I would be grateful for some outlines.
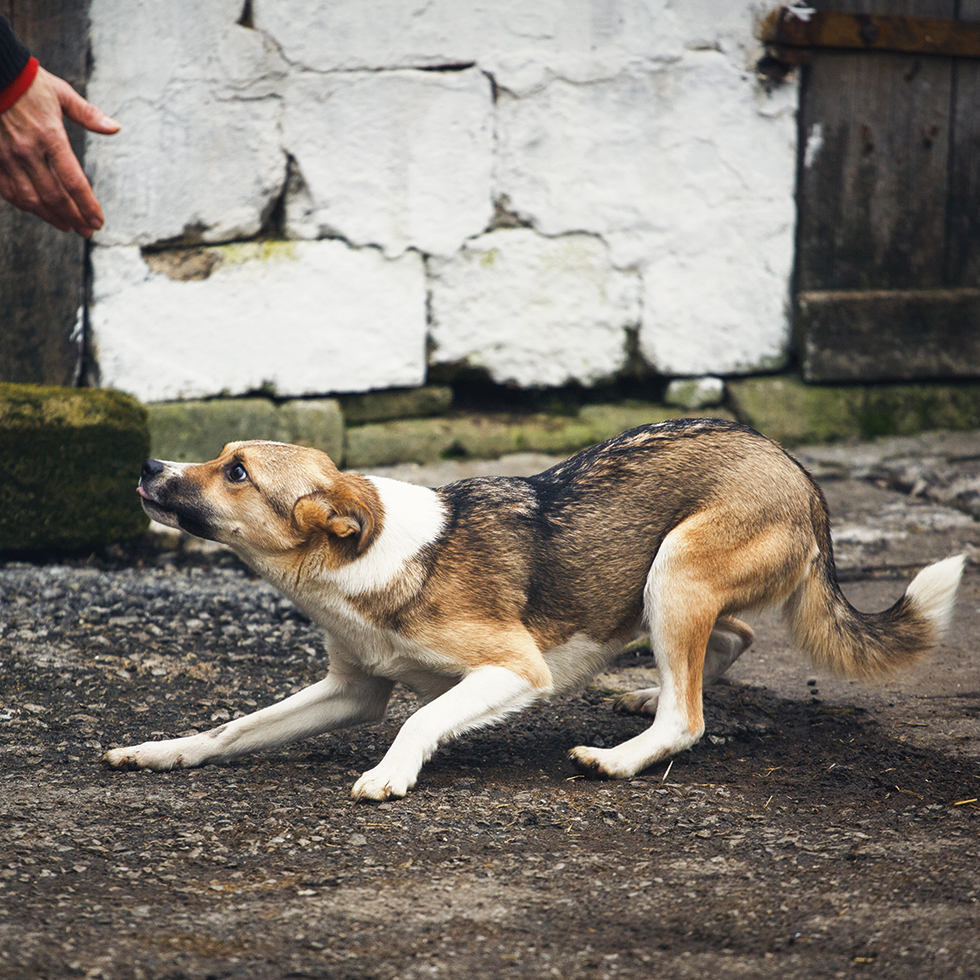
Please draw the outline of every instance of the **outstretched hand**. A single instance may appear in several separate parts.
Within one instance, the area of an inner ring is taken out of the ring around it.
[[[103,226],[104,218],[101,208],[70,145],[63,121],[63,114],[92,132],[108,135],[119,131],[119,124],[75,92],[67,82],[40,68],[33,82],[24,94],[8,109],[0,114],[0,195],[18,208],[37,215],[63,231],[73,231],[86,238]]]

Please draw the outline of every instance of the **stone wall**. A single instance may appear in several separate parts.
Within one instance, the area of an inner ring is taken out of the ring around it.
[[[303,0],[91,0],[93,69],[89,97],[124,124],[117,137],[89,139],[87,161],[108,220],[94,247],[90,328],[102,381],[152,401],[266,390],[287,397],[421,385],[431,366],[463,364],[485,369],[494,380],[536,387],[609,379],[637,357],[664,375],[747,374],[784,365],[789,341],[787,302],[793,249],[796,86],[765,87],[753,69],[760,52],[752,32],[764,6],[744,0],[507,0],[359,1]]]

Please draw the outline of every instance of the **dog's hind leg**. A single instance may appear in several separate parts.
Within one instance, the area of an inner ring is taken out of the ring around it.
[[[651,568],[646,584],[645,601],[652,643],[661,679],[655,719],[649,728],[637,736],[613,748],[575,747],[569,754],[575,765],[589,773],[610,778],[628,778],[653,763],[692,746],[704,734],[702,692],[706,650],[724,601],[717,593],[711,570],[705,567],[702,550],[681,525],[664,540]],[[728,657],[742,645],[740,641],[728,647]]]
[[[357,673],[332,669],[324,679],[275,704],[200,734],[109,750],[102,760],[113,768],[165,770],[196,767],[209,763],[225,762],[251,752],[283,745],[327,731],[379,720],[383,715],[393,687],[393,681]]]
[[[705,655],[702,683],[703,689],[719,679],[751,644],[754,638],[753,631],[748,625],[733,617],[723,616],[718,619],[709,638]],[[655,715],[659,700],[661,688],[656,686],[621,695],[613,704],[615,710],[627,713]]]

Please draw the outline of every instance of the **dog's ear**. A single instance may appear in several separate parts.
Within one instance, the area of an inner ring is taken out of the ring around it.
[[[296,502],[293,512],[293,522],[300,534],[306,537],[324,533],[346,546],[353,553],[352,557],[363,553],[375,538],[377,531],[377,523],[370,503],[346,487],[336,486],[329,492],[317,491],[301,498]]]

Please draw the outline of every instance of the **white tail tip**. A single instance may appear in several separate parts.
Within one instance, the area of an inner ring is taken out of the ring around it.
[[[918,612],[929,620],[937,631],[937,639],[948,629],[951,619],[957,591],[964,569],[966,556],[962,554],[936,563],[927,567],[919,573],[908,587],[906,594],[913,602]]]

